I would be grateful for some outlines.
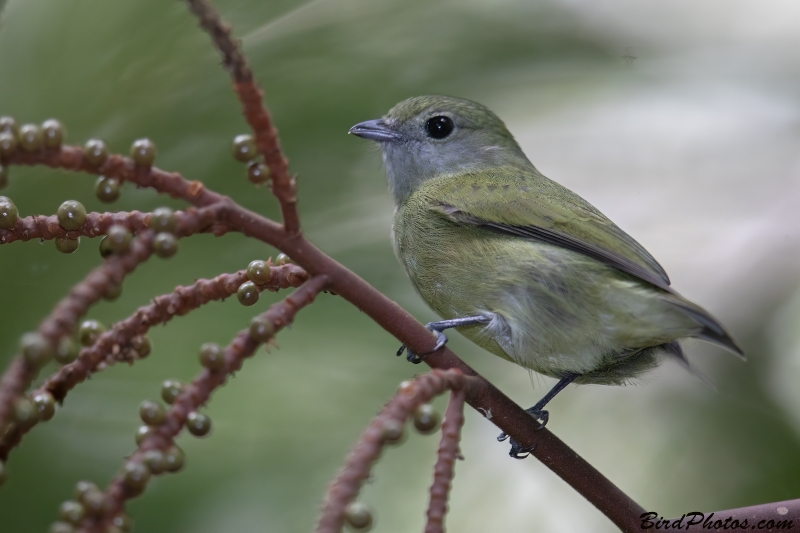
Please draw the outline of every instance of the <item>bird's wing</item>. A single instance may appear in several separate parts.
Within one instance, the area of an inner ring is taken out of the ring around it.
[[[663,268],[643,247],[590,204],[569,190],[546,178],[533,168],[500,167],[491,170],[438,178],[427,183],[425,189],[431,209],[457,223],[479,226],[494,232],[543,242],[581,253],[669,292],[670,280]]]

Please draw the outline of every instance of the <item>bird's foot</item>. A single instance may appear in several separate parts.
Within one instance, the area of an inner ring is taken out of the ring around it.
[[[437,330],[438,323],[435,322],[427,323],[425,327],[435,334],[437,338],[437,343],[433,349],[423,354],[417,355],[408,350],[405,345],[401,345],[396,354],[398,357],[405,351],[407,352],[406,357],[408,361],[414,364],[418,364],[422,362],[426,356],[439,350],[447,343],[448,339],[438,328]]]
[[[509,452],[509,456],[516,459],[525,459],[535,448],[535,446],[525,447],[513,439],[510,439],[511,448]],[[526,410],[526,411],[539,422],[539,426],[534,430],[537,431],[544,429],[549,419],[549,412],[545,410],[534,410],[534,407]],[[501,433],[497,438],[498,442],[502,442],[510,438],[506,433]]]
[[[437,338],[437,343],[434,349],[418,356],[409,351],[407,355],[408,361],[417,364],[423,360],[428,355],[442,348],[447,343],[447,337],[441,332],[447,329],[464,326],[469,326],[479,324],[487,324],[493,319],[489,316],[483,315],[476,315],[474,316],[461,317],[434,322],[428,322],[425,326],[428,330],[436,334]],[[406,346],[402,345],[396,354],[399,356],[406,350]]]

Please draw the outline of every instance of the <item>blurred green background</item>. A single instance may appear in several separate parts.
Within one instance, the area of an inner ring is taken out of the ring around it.
[[[669,363],[634,388],[572,387],[552,403],[550,428],[648,510],[671,516],[800,497],[800,224],[800,55],[800,5],[790,0],[755,2],[740,0],[546,0],[347,0],[281,1],[228,0],[215,3],[242,41],[278,126],[298,184],[303,227],[312,241],[426,322],[435,318],[417,297],[394,259],[389,242],[391,207],[377,149],[345,134],[353,123],[380,116],[397,101],[416,94],[441,93],[479,100],[503,117],[539,170],[587,198],[648,248],[670,273],[675,288],[724,321],[749,354],[746,365],[700,342],[685,345],[694,362],[718,382],[717,394]],[[207,406],[215,428],[205,440],[180,436],[188,464],[181,474],[161,476],[128,508],[140,533],[311,531],[323,493],[356,437],[401,381],[421,370],[393,356],[399,343],[342,300],[324,294],[279,336],[280,349],[258,354]],[[147,135],[159,146],[158,166],[200,181],[266,216],[277,216],[276,203],[265,189],[254,190],[228,151],[232,137],[247,130],[217,53],[181,1],[9,0],[0,16],[0,111],[26,123],[56,117],[66,125],[71,144],[102,136],[116,152],[126,153],[132,140]],[[265,294],[255,308],[243,308],[234,297],[152,330],[153,355],[133,367],[114,366],[74,390],[52,421],[36,428],[10,457],[7,483],[0,490],[0,532],[44,532],[79,478],[105,484],[132,449],[139,402],[158,397],[162,379],[189,379],[198,372],[197,351],[202,342],[225,342],[282,294]],[[604,517],[535,460],[512,461],[493,426],[469,411],[447,524],[451,532],[615,531]],[[75,255],[61,255],[49,241],[0,246],[0,365],[8,364],[21,333],[32,329],[69,288],[100,262],[96,241],[84,239]],[[172,260],[153,259],[131,275],[118,302],[98,304],[88,316],[111,323],[179,284],[242,268],[277,251],[233,234],[186,239]],[[421,531],[437,438],[410,435],[404,445],[385,454],[361,497],[376,509],[376,531]],[[93,195],[94,177],[36,168],[14,168],[6,190],[23,215],[52,214],[65,199],[78,199],[93,211],[107,209]],[[522,405],[531,405],[550,384],[450,334],[452,349]],[[160,205],[184,205],[128,185],[113,209],[149,211]]]

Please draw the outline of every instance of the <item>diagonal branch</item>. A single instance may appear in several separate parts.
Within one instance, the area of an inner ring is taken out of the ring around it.
[[[38,332],[52,348],[57,346],[62,337],[71,335],[74,331],[78,321],[94,303],[100,300],[106,289],[113,284],[120,284],[122,279],[153,253],[152,242],[154,232],[147,230],[134,239],[128,253],[110,258],[102,265],[89,273],[85,279],[73,287],[69,294],[58,303],[49,316],[44,319],[38,328]],[[5,428],[9,422],[14,403],[22,396],[38,372],[38,367],[25,360],[23,356],[17,356],[0,381],[0,428]]]
[[[38,332],[47,344],[54,350],[62,339],[72,334],[76,328],[78,320],[100,299],[109,287],[116,286],[142,262],[146,261],[153,252],[154,231],[147,229],[142,231],[133,239],[128,252],[110,257],[100,266],[88,274],[84,280],[73,287],[68,295],[57,304],[49,315],[39,325]],[[38,372],[38,366],[18,355],[0,380],[0,429],[7,428],[14,404],[30,385]],[[216,206],[202,209],[193,209],[176,218],[176,235],[187,236],[202,231],[214,223]],[[96,234],[101,230],[88,225],[88,220],[81,228]],[[18,220],[12,233],[20,228],[24,230],[24,220]],[[31,231],[46,228],[48,224],[38,226],[34,225]],[[96,223],[104,217],[99,215],[91,220]],[[135,223],[139,217],[132,217]],[[129,220],[123,216],[122,221]]]
[[[273,192],[279,201],[286,233],[293,236],[299,234],[300,227],[297,209],[296,186],[295,180],[288,174],[288,162],[282,152],[276,129],[272,124],[270,115],[263,104],[263,93],[256,83],[243,55],[239,49],[239,43],[232,38],[230,26],[221,20],[220,16],[206,0],[187,0],[189,7],[198,18],[201,26],[211,37],[215,45],[223,56],[223,64],[232,76],[234,89],[242,105],[244,117],[254,133],[256,145],[270,171]]]
[[[254,338],[249,328],[238,333],[231,343],[225,350],[224,360],[226,364],[221,371],[203,370],[181,393],[174,401],[166,414],[165,420],[157,426],[149,436],[143,440],[135,452],[127,459],[127,465],[137,464],[143,465],[146,452],[150,450],[166,450],[173,445],[173,440],[186,424],[189,415],[207,402],[214,390],[225,383],[230,375],[241,369],[245,359],[252,356],[260,344],[269,340]],[[313,302],[316,296],[325,289],[328,281],[326,276],[317,276],[308,280],[284,300],[273,305],[257,318],[272,325],[273,329],[270,337],[291,323],[298,311]],[[143,486],[132,486],[124,472],[113,479],[106,492],[108,505],[102,515],[89,517],[84,520],[81,531],[87,533],[106,531],[112,519],[123,511],[125,501],[140,494]]]
[[[115,324],[106,332],[100,335],[94,344],[81,350],[76,360],[60,368],[30,395],[48,392],[56,401],[62,401],[70,390],[96,372],[118,361],[132,362],[137,358],[126,349],[136,337],[146,334],[153,326],[167,323],[175,316],[182,316],[211,301],[224,299],[236,293],[239,286],[248,280],[245,270],[230,274],[223,274],[210,280],[202,279],[187,287],[178,287],[171,293],[155,297],[150,304],[141,307],[129,317]],[[298,286],[309,278],[301,268],[291,264],[270,268],[270,279],[264,284],[257,286],[258,290],[275,290]],[[24,435],[31,427],[17,427],[0,439],[0,460],[6,460],[11,450],[18,445]]]

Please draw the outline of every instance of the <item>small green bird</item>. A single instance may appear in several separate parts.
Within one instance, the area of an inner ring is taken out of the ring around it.
[[[676,293],[661,265],[637,242],[581,197],[542,175],[527,158],[503,122],[487,108],[472,101],[444,96],[419,96],[400,102],[382,118],[354,125],[349,133],[377,142],[381,147],[390,189],[394,198],[393,247],[420,297],[444,320],[426,325],[440,337],[437,349],[447,341],[440,331],[457,326],[466,337],[496,355],[542,374],[560,379],[557,385],[528,412],[545,424],[549,417],[544,405],[571,382],[616,385],[626,383],[671,356],[692,370],[677,341],[688,336],[712,342],[742,356],[742,351],[721,324],[705,310]],[[521,458],[526,451],[512,440],[511,456]]]

